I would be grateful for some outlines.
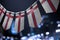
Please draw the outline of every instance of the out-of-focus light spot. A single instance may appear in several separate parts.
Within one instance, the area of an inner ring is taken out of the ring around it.
[[[11,27],[11,33],[13,34],[17,34],[17,33],[14,28],[15,25],[13,20]]]
[[[27,40],[35,40],[31,38],[30,38]]]
[[[58,24],[60,24],[60,21],[55,22]]]
[[[37,38],[37,40],[42,40],[38,38]]]
[[[37,37],[37,35],[36,35],[29,37],[28,40],[35,40]]]
[[[58,27],[60,27],[60,24],[58,24]]]
[[[35,33],[31,33],[32,37],[34,34]]]
[[[5,39],[5,36],[3,36],[3,39]]]
[[[43,23],[41,23],[41,26],[43,26]]]
[[[9,39],[11,38],[7,36],[7,39]]]
[[[37,37],[40,38],[42,36],[39,34],[37,34]]]
[[[11,30],[12,34],[17,34],[15,30],[13,29]]]
[[[41,28],[41,25],[38,25],[38,28]]]
[[[41,35],[39,34],[35,34],[37,35],[31,36],[27,39],[30,40],[41,40],[40,37],[41,39]]]
[[[14,40],[13,36],[12,38],[11,36],[10,40]]]
[[[56,33],[60,32],[60,29],[58,29],[57,28]]]
[[[20,39],[22,40],[27,40],[27,37],[25,36]]]
[[[49,18],[48,17],[47,15],[43,15],[41,19],[44,20],[45,18]]]
[[[47,39],[48,37],[49,36],[44,37]]]
[[[46,35],[49,35],[49,32],[46,32]]]
[[[41,36],[44,36],[43,32],[42,34],[41,32]]]
[[[54,40],[54,37],[50,37],[49,40]]]
[[[32,36],[35,38],[33,39],[37,38],[36,39],[40,37],[37,35]]]
[[[53,21],[49,22],[52,24],[53,24]]]
[[[27,36],[30,36],[30,33],[28,33]]]
[[[40,23],[38,26],[38,28],[42,28],[40,27],[43,26],[43,23]]]

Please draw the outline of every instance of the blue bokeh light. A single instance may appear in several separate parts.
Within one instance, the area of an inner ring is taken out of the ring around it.
[[[11,27],[11,33],[13,34],[17,34],[17,33],[14,28],[15,24],[15,21],[13,21]]]

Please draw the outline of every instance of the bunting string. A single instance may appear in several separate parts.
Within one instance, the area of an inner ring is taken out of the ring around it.
[[[27,7],[27,9],[23,11],[15,12],[9,11],[3,7],[4,6],[0,4],[0,24],[2,20],[4,15],[5,15],[5,18],[4,18],[2,26],[4,30],[9,30],[11,27],[13,19],[15,18],[15,22],[13,23],[15,23],[15,27],[14,28],[17,33],[22,32],[20,31],[24,30],[24,25],[25,13],[26,12],[28,19],[29,27],[36,28],[38,28],[38,26],[41,22],[42,21],[41,18],[41,11],[39,9],[37,2],[39,1],[43,8],[45,12],[45,13],[49,13],[56,12],[58,7],[59,1],[60,0],[39,0],[35,1],[31,6],[30,5],[28,9]],[[14,15],[15,15],[15,16],[14,17]]]

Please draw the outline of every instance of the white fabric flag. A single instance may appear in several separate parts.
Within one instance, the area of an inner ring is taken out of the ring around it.
[[[13,13],[15,12],[7,12],[4,20],[2,26],[4,30],[6,30],[10,29],[14,16]],[[10,13],[11,13],[11,14],[10,15]]]
[[[58,7],[59,1],[60,0],[39,0],[46,13],[49,13],[56,12]]]
[[[16,33],[21,32],[23,29],[24,31],[24,17],[25,13],[23,12],[21,12],[21,14],[16,13],[15,21],[15,25],[14,30],[15,28]]]
[[[0,22],[1,22],[3,17],[6,10],[0,3]]]
[[[32,9],[28,10],[27,11],[26,9],[28,18],[29,26],[35,28],[36,26],[37,28],[41,21],[41,15],[37,4],[33,6]]]

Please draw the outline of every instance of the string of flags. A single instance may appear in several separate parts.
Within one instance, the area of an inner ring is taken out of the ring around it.
[[[39,9],[37,2],[39,1],[41,4],[45,12],[48,13],[56,12],[58,7],[59,1],[60,0],[38,0],[35,2],[27,9],[24,11],[16,12],[9,11],[7,10],[0,4],[0,24],[2,20],[4,15],[5,15],[2,25],[3,29],[6,30],[10,29],[12,24],[12,22],[15,18],[15,24],[14,28],[17,33],[22,31],[23,29],[24,31],[24,23],[25,15],[25,11],[26,11],[26,12],[28,19],[29,27],[36,28],[37,28],[39,24],[40,24],[42,20],[41,19],[41,11]]]

